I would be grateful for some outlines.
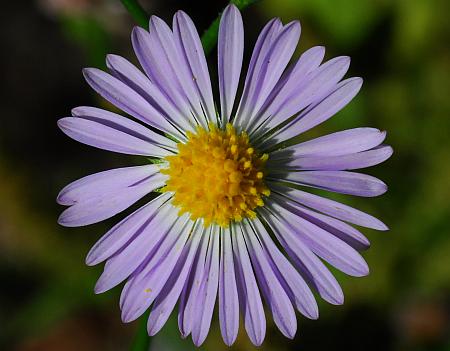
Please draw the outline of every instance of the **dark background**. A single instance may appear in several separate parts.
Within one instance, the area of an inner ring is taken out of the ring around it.
[[[369,172],[389,183],[390,191],[378,199],[334,197],[382,218],[392,229],[388,232],[365,231],[373,245],[364,255],[371,268],[371,275],[359,279],[337,274],[346,295],[345,305],[337,307],[320,302],[321,319],[313,322],[299,316],[299,329],[294,341],[283,338],[269,318],[267,335],[261,350],[450,350],[449,324],[450,298],[450,159],[449,85],[450,69],[448,0],[263,0],[244,11],[247,62],[259,31],[270,18],[277,16],[285,22],[299,18],[303,26],[298,53],[314,45],[326,45],[328,58],[343,54],[352,56],[351,76],[363,76],[365,82],[362,91],[349,106],[322,126],[316,127],[311,136],[363,125],[388,130],[387,142],[395,147],[394,157]],[[90,247],[117,219],[84,228],[70,229],[59,227],[55,222],[62,209],[55,204],[56,193],[67,183],[81,176],[114,167],[135,164],[142,161],[87,147],[65,137],[56,127],[57,119],[69,115],[71,108],[80,105],[109,106],[88,88],[81,75],[81,68],[88,66],[103,67],[106,53],[117,53],[134,60],[129,35],[134,24],[118,0],[1,1],[0,24],[1,66],[0,173],[0,350],[125,350],[129,348],[138,323],[121,325],[118,304],[119,288],[96,297],[92,289],[102,267],[89,268],[84,265],[84,257]],[[170,22],[175,10],[182,9],[191,15],[201,33],[227,2],[221,1],[141,0],[147,11]],[[183,341],[179,336],[176,320],[172,317],[162,332],[151,340],[150,350],[191,350],[191,340]],[[224,350],[216,316],[203,350]],[[242,327],[232,350],[253,350]],[[209,56],[211,76],[215,76],[215,51]]]

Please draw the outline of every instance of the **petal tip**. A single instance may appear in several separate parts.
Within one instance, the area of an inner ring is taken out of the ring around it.
[[[265,328],[258,333],[260,334],[255,334],[258,332],[249,333],[250,330],[247,330],[247,333],[253,345],[257,346],[257,347],[261,346],[264,341],[265,337]]]
[[[65,227],[76,227],[77,225],[71,222],[67,217],[67,210],[66,210],[58,217],[57,222],[58,224]]]
[[[149,336],[153,336],[157,334],[160,329],[157,325],[156,323],[150,323],[150,319],[147,324],[147,332]]]
[[[390,229],[386,224],[380,221],[380,222],[377,228],[374,228],[380,231],[389,231]],[[370,242],[368,246],[369,248],[370,246]]]
[[[107,54],[105,60],[108,67],[108,68],[112,68],[109,66],[113,66],[114,64],[118,62],[118,60],[122,59],[122,57],[116,54]]]
[[[57,122],[57,126],[63,131],[65,130],[66,126],[68,120],[66,120],[70,117],[66,117],[59,119]]]
[[[179,9],[181,10],[177,10],[174,15],[174,17],[177,17],[182,16],[186,14],[183,10]]]
[[[82,73],[85,78],[89,77],[90,76],[95,72],[96,68],[88,67],[84,67],[86,68],[82,68]]]
[[[75,203],[74,202],[74,201],[69,199],[65,197],[66,193],[65,188],[63,188],[58,194],[56,198],[56,203],[60,205],[69,206]]]
[[[193,334],[192,336],[192,340],[194,344],[196,347],[200,347],[203,343],[205,339],[203,336],[203,338],[197,337],[199,336],[195,337]]]
[[[352,276],[359,277],[364,277],[369,275],[370,271],[368,264],[363,260],[360,262],[356,268],[356,273]]]
[[[388,145],[387,147],[386,145],[387,153],[388,156],[386,157],[389,158],[393,155],[394,151],[392,147],[393,146]]]
[[[332,294],[325,295],[321,296],[328,302],[333,305],[343,305],[345,300],[344,295],[342,289],[338,289],[340,290]]]
[[[234,343],[236,339],[236,337],[232,338],[227,338],[227,337],[223,339],[224,343],[229,347],[231,347]]]
[[[314,310],[314,313],[310,313],[307,317],[312,320],[318,320],[319,318],[319,313],[318,308],[315,312]]]
[[[149,33],[143,28],[138,26],[134,26],[131,33],[132,40],[138,39],[142,37],[145,33]]]
[[[167,25],[164,20],[159,17],[155,15],[151,15],[149,22],[149,27],[153,27],[163,25]]]
[[[299,31],[301,27],[300,21],[299,20],[295,20],[291,22],[286,25],[286,28],[292,28],[290,27],[294,28],[294,29]]]
[[[322,56],[322,60],[325,54],[325,50],[326,50],[325,46],[319,45],[320,46],[316,46],[310,49],[308,50],[310,50],[316,54],[318,56]]]
[[[386,185],[383,181],[380,185],[380,187],[379,194],[375,196],[377,196],[382,195],[386,193],[388,189],[387,183]]]
[[[313,304],[309,304],[306,309],[304,309],[305,314],[303,315],[309,319],[313,320],[317,320],[319,317],[319,309],[317,303]]]
[[[85,259],[85,264],[88,266],[94,266],[98,264],[98,258],[97,258],[93,255],[91,251],[87,254],[87,255]]]
[[[96,294],[100,294],[107,291],[109,289],[105,289],[105,288],[102,283],[101,276],[100,278],[97,282],[94,288],[94,293]]]
[[[85,110],[89,108],[86,106],[77,106],[79,107],[72,108],[71,110],[71,114],[74,118],[75,117],[81,116],[85,114]]]
[[[292,331],[287,332],[289,333],[287,334],[286,335],[287,338],[292,340],[293,339],[295,338],[296,333],[296,329]]]
[[[336,305],[343,305],[344,303],[344,296],[336,298],[333,300],[333,304]]]
[[[175,25],[180,25],[180,21],[186,21],[189,17],[186,12],[182,11],[184,10],[179,10],[177,11],[176,11],[173,17],[173,25],[175,28]],[[175,33],[175,29],[174,27],[174,31]]]
[[[230,12],[228,11],[240,12],[238,8],[235,4],[231,3],[229,5],[228,4],[224,10],[224,14]]]
[[[358,85],[362,86],[364,81],[365,80],[361,77],[355,77],[355,83],[356,81]]]
[[[189,335],[191,333],[180,330],[180,335],[182,339],[186,339]]]
[[[129,314],[127,313],[122,312],[121,319],[123,323],[128,323],[132,321],[133,321],[133,320]]]
[[[58,217],[57,222],[58,224],[62,226],[66,226],[65,224],[65,220],[63,214],[65,213],[63,213]]]

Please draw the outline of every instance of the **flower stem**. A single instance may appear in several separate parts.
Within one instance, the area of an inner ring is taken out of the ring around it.
[[[221,12],[218,17],[213,21],[209,27],[203,34],[201,38],[202,43],[206,56],[210,53],[216,44],[217,43],[218,35],[219,23],[220,25]],[[259,0],[231,0],[230,3],[234,4],[241,10],[245,9],[248,6],[258,1]]]
[[[149,349],[150,341],[150,337],[148,336],[147,329],[147,322],[149,314],[149,310],[143,315],[141,317],[139,323],[138,329],[132,344],[130,351],[148,351]]]
[[[136,1],[138,0],[121,0],[122,3],[137,23],[144,28],[148,29],[149,17],[149,16],[142,6]]]

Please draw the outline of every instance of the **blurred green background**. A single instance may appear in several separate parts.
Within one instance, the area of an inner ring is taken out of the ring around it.
[[[395,152],[390,160],[367,172],[380,177],[391,187],[388,193],[377,199],[360,199],[348,196],[339,199],[379,217],[391,227],[389,232],[364,231],[373,245],[364,255],[371,268],[370,276],[359,279],[337,274],[346,295],[345,305],[336,307],[320,302],[320,320],[311,321],[299,316],[299,328],[294,341],[284,339],[269,320],[267,335],[261,350],[450,350],[450,99],[449,0],[263,0],[244,11],[247,63],[259,30],[272,17],[280,17],[284,22],[300,18],[302,25],[301,52],[314,45],[326,45],[328,58],[338,55],[351,55],[352,64],[349,74],[363,77],[365,81],[362,91],[349,106],[325,124],[315,128],[308,137],[348,128],[370,126],[388,130],[387,143],[393,145]],[[1,67],[0,184],[0,350],[128,350],[139,323],[121,324],[118,303],[119,288],[99,296],[94,295],[93,287],[102,267],[89,268],[84,265],[84,257],[90,247],[117,219],[83,228],[71,229],[59,227],[55,222],[62,209],[55,204],[55,197],[60,188],[78,177],[113,167],[135,164],[142,161],[90,148],[68,139],[56,128],[56,119],[69,115],[71,108],[80,105],[107,105],[84,84],[80,68],[88,66],[104,67],[105,53],[116,53],[134,59],[129,38],[133,22],[118,0],[2,1],[0,19]],[[204,31],[226,1],[141,0],[147,11],[169,21],[176,10],[183,9],[192,16],[199,30]],[[173,317],[159,335],[151,339],[150,350],[192,350],[191,340],[181,340]],[[225,350],[216,318],[202,350]],[[241,326],[239,337],[232,350],[254,350]],[[209,57],[211,76],[215,74],[215,50]]]

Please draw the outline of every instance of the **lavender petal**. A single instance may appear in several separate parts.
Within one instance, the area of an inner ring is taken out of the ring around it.
[[[348,244],[358,251],[362,251],[367,249],[370,247],[370,243],[366,237],[358,230],[352,226],[342,221],[316,212],[299,205],[295,205],[297,213],[310,222],[318,226],[332,234]]]
[[[84,198],[67,209],[61,214],[58,220],[59,224],[69,227],[82,226],[99,222],[111,217],[126,209],[141,198],[149,193],[165,184],[166,176],[158,173],[152,176],[139,184],[133,185],[122,189],[126,191],[116,192],[108,192],[93,195],[89,194],[87,198]]]
[[[111,54],[107,56],[106,62],[108,68],[114,76],[123,82],[147,100],[151,105],[153,107],[174,125],[177,130],[190,130],[191,126],[185,118],[185,117],[176,107],[164,94],[159,88],[159,87],[150,81],[148,77],[135,66],[127,60],[120,56]],[[186,140],[183,133],[181,140]]]
[[[245,224],[241,224],[241,232],[245,240],[245,244],[243,241],[238,244],[246,245],[248,249],[253,267],[257,276],[259,285],[265,297],[266,302],[272,312],[275,323],[284,336],[292,339],[295,335],[297,327],[296,314],[288,296],[278,280],[268,262],[267,257],[251,228]]]
[[[270,158],[278,160],[285,159],[288,157],[317,156],[329,157],[346,155],[365,151],[376,147],[382,143],[386,136],[386,132],[373,128],[354,128],[330,134],[291,146],[271,153]]]
[[[102,293],[110,289],[119,284],[132,274],[149,256],[154,255],[158,248],[159,243],[165,238],[167,233],[170,229],[176,219],[176,212],[169,204],[165,204],[159,209],[157,214],[153,218],[151,217],[146,221],[137,229],[137,233],[133,240],[121,250],[107,260],[102,274],[96,283],[95,290],[97,294]]]
[[[149,142],[167,150],[176,151],[177,147],[176,143],[172,140],[160,134],[154,132],[148,128],[136,122],[115,113],[94,107],[80,106],[71,110],[72,116],[99,123],[106,126],[110,127],[139,139]]]
[[[257,79],[260,75],[262,65],[267,54],[270,49],[273,42],[284,26],[279,19],[273,19],[268,22],[259,35],[252,54],[247,73],[244,85],[244,89],[242,95],[234,121],[234,125],[240,125],[241,119],[248,115],[251,107],[249,101],[255,92]]]
[[[271,167],[295,171],[306,170],[318,170],[329,171],[352,170],[364,168],[376,165],[385,161],[392,155],[393,151],[392,147],[384,145],[382,145],[373,149],[366,151],[350,154],[338,156],[309,156],[291,157],[287,160],[279,161],[271,159],[269,162],[268,166]]]
[[[244,32],[242,18],[238,9],[233,5],[228,5],[225,9],[222,15],[219,28],[218,41],[218,73],[221,108],[221,122],[224,126],[230,119],[237,91],[242,65],[244,45]]]
[[[315,210],[339,219],[358,225],[378,230],[387,230],[386,225],[376,218],[366,213],[341,203],[293,188],[282,185],[271,184],[271,188],[276,192],[278,192],[289,199],[297,202]]]
[[[189,220],[188,214],[184,214],[176,220],[157,248],[150,256],[139,271],[134,274],[130,280],[130,285],[122,301],[121,307],[122,313],[122,320],[125,322],[133,321],[143,314],[158,296],[169,278],[183,250],[185,244],[193,226],[193,222]],[[176,211],[178,209],[172,208]]]
[[[343,304],[344,298],[342,290],[335,278],[321,261],[297,236],[293,235],[288,224],[283,218],[279,217],[272,212],[269,212],[265,207],[260,210],[262,216],[271,229],[295,265],[309,285],[315,288],[323,299],[332,304],[338,305]]]
[[[178,319],[179,328],[183,337],[185,337],[191,333],[193,326],[193,321],[195,317],[194,310],[194,303],[196,299],[205,268],[205,261],[208,245],[211,235],[211,230],[204,230],[202,234],[202,241],[193,264],[193,266],[189,278],[184,287],[180,300]]]
[[[173,153],[158,146],[148,141],[140,139],[120,130],[98,122],[76,117],[66,117],[58,120],[58,127],[67,135],[73,139],[85,144],[98,148],[110,151],[126,154],[136,155],[157,157],[161,158],[173,154]]]
[[[171,195],[170,193],[163,193],[163,194],[154,199],[147,204],[128,216],[112,228],[96,242],[89,252],[86,258],[86,264],[90,266],[96,265],[109,258],[120,250],[133,238],[140,233],[140,230],[144,223],[153,219],[160,208],[166,201],[170,199]]]
[[[258,76],[254,76],[255,82],[255,90],[248,100],[251,107],[247,110],[247,114],[242,117],[239,125],[246,129],[266,100],[279,80],[296,48],[300,35],[300,22],[294,21],[285,26],[273,42],[262,63],[260,69]]]
[[[264,130],[271,130],[290,117],[317,101],[322,99],[328,95],[348,70],[350,63],[350,57],[337,57],[326,62],[316,69],[308,74],[307,79],[299,84],[296,91],[290,95],[286,96],[278,109],[271,112],[272,117],[265,126]],[[258,138],[264,133],[257,133]]]
[[[278,110],[281,106],[285,97],[294,93],[295,89],[297,89],[300,82],[304,80],[307,74],[316,69],[322,61],[325,53],[324,47],[316,46],[304,52],[297,61],[295,65],[289,70],[285,72],[268,97],[258,113],[249,125],[248,130],[249,135],[252,135],[255,130],[264,126],[267,121],[271,116],[272,111]]]
[[[291,172],[278,176],[271,176],[271,180],[281,180],[291,182],[296,184],[318,188],[334,192],[359,196],[364,197],[373,197],[381,195],[387,191],[387,187],[385,183],[375,177],[363,174],[345,171],[304,171],[300,172]]]
[[[183,251],[176,264],[172,272],[170,277],[154,302],[153,307],[148,320],[147,329],[150,336],[154,335],[163,327],[174,308],[191,270],[192,264],[197,251],[203,230],[199,224],[197,224],[193,231],[192,235],[183,249]]]
[[[240,308],[243,314],[245,328],[252,343],[256,346],[261,345],[264,340],[266,329],[266,321],[262,301],[256,280],[247,250],[238,224],[234,223],[232,225],[233,241],[232,239],[236,276],[238,285],[238,289]]]
[[[230,228],[226,228],[221,231],[220,266],[219,289],[219,316],[221,333],[225,343],[229,346],[233,344],[237,336],[239,325],[239,303],[235,275],[231,237],[232,234]]]
[[[313,104],[297,116],[290,122],[270,136],[268,140],[257,145],[262,149],[267,148],[294,137],[316,126],[330,118],[348,104],[356,95],[359,91],[363,82],[361,78],[349,78],[339,83],[334,90],[325,96],[322,97],[318,102]]]
[[[89,85],[100,95],[107,100],[125,112],[142,121],[152,126],[177,137],[179,134],[173,126],[152,106],[140,95],[118,79],[96,68],[85,68],[83,71],[84,76]]]
[[[159,169],[157,165],[145,165],[141,166],[127,167],[108,170],[86,176],[75,181],[64,187],[57,196],[57,203],[64,205],[73,205],[79,202],[85,201],[94,196],[98,196],[108,192],[115,192],[119,189],[124,189],[142,181],[143,180],[157,173]]]
[[[171,80],[174,74],[167,57],[164,56],[165,51],[163,50],[162,45],[155,37],[145,30],[136,26],[132,32],[132,44],[136,55],[143,69],[152,82],[170,102],[177,109],[178,113],[182,115],[183,123],[190,126],[188,130],[194,130],[194,126],[189,103],[184,92],[179,85],[177,80]]]
[[[213,228],[205,264],[205,270],[197,296],[194,309],[195,313],[195,319],[192,331],[192,340],[196,346],[200,346],[204,342],[209,331],[215,303],[218,289],[219,271],[219,228],[215,225]]]
[[[313,319],[317,319],[319,315],[318,306],[314,296],[307,284],[298,272],[280,250],[278,249],[273,241],[268,234],[266,229],[258,218],[250,220],[250,224],[253,230],[263,245],[266,252],[272,262],[272,266],[281,276],[280,283],[285,282],[285,290],[290,296],[291,300],[302,314],[308,318]]]
[[[166,78],[160,83],[170,87],[170,91],[176,91],[189,107],[192,114],[188,115],[191,120],[201,124],[206,129],[208,121],[203,111],[201,104],[201,98],[196,87],[195,87],[193,78],[188,67],[185,63],[183,58],[175,42],[174,35],[170,28],[163,20],[156,16],[151,16],[149,26],[150,38],[157,52],[153,53],[158,59],[157,64],[163,73],[159,78]]]
[[[290,224],[289,226],[293,232],[293,235],[297,235],[308,247],[312,252],[343,272],[349,275],[359,277],[368,275],[369,271],[368,265],[359,253],[349,245],[321,228],[306,220],[297,214],[296,209],[283,202],[274,201],[270,206],[278,215],[286,220]]]
[[[185,60],[186,64],[190,67],[190,72],[201,97],[202,104],[206,111],[206,114],[209,121],[216,121],[216,114],[215,110],[210,77],[205,56],[198,33],[193,22],[189,16],[182,11],[178,11],[175,15],[173,21],[173,30],[176,43]]]

